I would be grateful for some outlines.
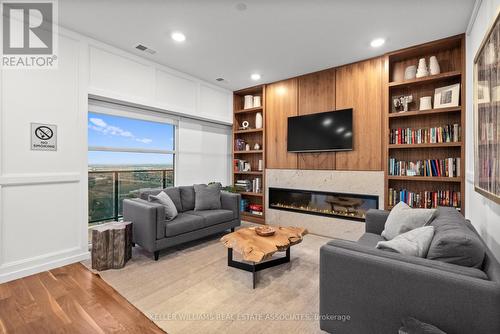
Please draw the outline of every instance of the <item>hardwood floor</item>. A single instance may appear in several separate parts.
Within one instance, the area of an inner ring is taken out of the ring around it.
[[[165,333],[150,320],[98,276],[94,275],[79,263],[77,263],[6,283],[0,285],[0,333],[126,333]]]

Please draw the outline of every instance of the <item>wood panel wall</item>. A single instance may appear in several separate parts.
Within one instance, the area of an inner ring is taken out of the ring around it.
[[[318,72],[267,85],[266,92],[266,127],[267,157],[266,168],[329,170],[383,170],[382,157],[382,110],[383,88],[382,75],[384,67],[383,58],[381,57]],[[354,150],[349,152],[299,153],[287,153],[287,118],[291,116],[308,114],[333,110],[353,107]]]
[[[353,108],[353,147],[353,151],[336,153],[336,169],[341,170],[383,170],[382,157],[382,124],[383,74],[383,59],[380,57],[344,66],[337,68],[336,75],[336,109]]]
[[[302,76],[298,78],[298,115],[302,115],[330,111],[335,109],[335,68]],[[327,170],[335,169],[335,152],[325,152],[321,153],[301,153],[297,154],[298,164],[298,169]]]
[[[297,153],[288,153],[287,148],[287,121],[288,117],[297,115],[297,93],[298,91],[297,78],[292,79],[286,80],[270,84],[266,86],[266,95],[265,99],[266,107],[266,168],[285,169],[297,169]]]

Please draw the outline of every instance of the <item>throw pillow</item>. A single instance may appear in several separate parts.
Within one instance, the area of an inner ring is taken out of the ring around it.
[[[157,195],[149,195],[149,201],[153,202],[157,202],[161,204],[165,207],[165,218],[168,222],[169,221],[173,220],[178,214],[178,212],[174,202],[172,200],[164,191],[162,191]]]
[[[195,211],[208,210],[221,209],[221,192],[220,185],[218,184],[207,185],[203,184],[194,185],[195,197]]]
[[[435,209],[426,209],[412,208],[403,202],[399,202],[390,212],[385,224],[384,230],[381,234],[385,239],[390,240],[394,238],[398,235],[409,231],[416,228],[421,227],[429,223],[432,219],[436,211]]]
[[[424,227],[417,228],[397,236],[391,240],[387,241],[379,241],[375,247],[381,249],[386,249],[394,251],[404,255],[414,256],[422,258],[426,256],[434,234],[434,226],[422,226]]]
[[[420,321],[416,319],[411,317],[407,317],[402,320],[402,326],[399,330],[399,334],[447,334],[435,326]]]
[[[429,249],[427,256],[428,259],[440,261],[468,267],[482,268],[483,263],[486,251],[485,245],[477,233],[468,224],[463,215],[453,208],[445,207],[439,207],[435,218],[430,225],[435,227],[436,231],[435,235]]]

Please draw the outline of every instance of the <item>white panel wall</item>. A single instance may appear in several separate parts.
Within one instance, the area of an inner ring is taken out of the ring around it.
[[[220,182],[224,185],[231,184],[231,127],[205,123],[193,120],[183,119],[179,122],[178,149],[178,163],[176,167],[177,181],[177,185],[189,185],[197,183]]]
[[[59,67],[55,70],[1,70],[0,75],[0,283],[88,258],[87,221],[87,118],[89,94],[108,100],[117,100],[126,104],[142,106],[157,111],[196,118],[200,120],[182,119],[179,125],[177,184],[189,184],[214,181],[230,184],[230,170],[231,134],[229,125],[232,121],[232,93],[192,77],[63,29],[59,29],[61,36],[59,42]],[[57,124],[58,128],[58,150],[54,152],[30,151],[30,122]]]
[[[232,124],[232,92],[223,89],[182,73],[148,61],[130,54],[95,43],[90,46],[90,82],[89,93],[95,95],[166,111],[181,116],[193,117],[202,120],[214,121],[225,124]]]
[[[87,241],[84,233],[87,225],[86,184],[86,115],[85,104],[86,85],[81,66],[86,57],[79,40],[64,34],[59,41],[59,64],[57,70],[6,70],[1,72],[1,79],[0,140],[1,144],[0,159],[0,282],[88,258]],[[30,151],[30,122],[57,124],[58,148],[57,152]]]
[[[467,155],[466,168],[467,172],[466,197],[466,215],[471,221],[500,261],[500,205],[486,198],[478,193],[474,189],[474,154],[473,137],[474,133],[473,120],[473,98],[472,94],[473,80],[473,61],[479,47],[485,35],[487,30],[492,23],[500,6],[500,0],[483,0],[480,7],[471,30],[468,34],[466,43],[467,47],[467,112],[466,145]]]

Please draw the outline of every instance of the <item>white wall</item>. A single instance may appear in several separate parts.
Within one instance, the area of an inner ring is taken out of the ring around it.
[[[59,65],[57,70],[1,70],[0,75],[0,283],[34,273],[85,259],[89,256],[87,246],[87,118],[89,95],[107,100],[119,101],[181,116],[179,127],[179,145],[178,184],[187,184],[216,180],[230,184],[230,130],[228,126],[232,121],[232,93],[192,77],[149,61],[64,29],[59,29]],[[30,126],[31,122],[56,124],[58,128],[58,150],[54,152],[30,151]],[[218,124],[190,120],[185,117],[207,120]]]
[[[479,47],[490,25],[493,21],[500,6],[500,0],[483,0],[481,3],[473,24],[468,32],[466,39],[467,51],[467,92],[466,96],[467,104],[466,149],[467,153],[466,168],[466,176],[467,180],[466,189],[466,215],[477,229],[496,256],[500,261],[500,205],[475,192],[474,187],[474,151],[473,140],[474,136],[473,117],[473,96],[472,92],[473,82],[473,61]]]

